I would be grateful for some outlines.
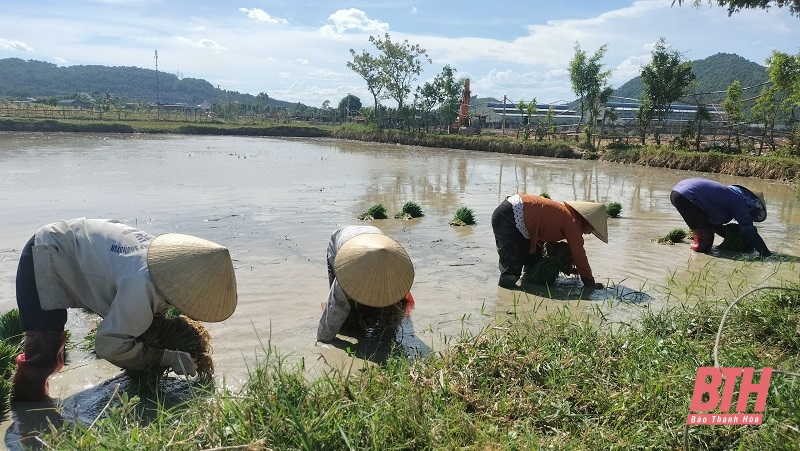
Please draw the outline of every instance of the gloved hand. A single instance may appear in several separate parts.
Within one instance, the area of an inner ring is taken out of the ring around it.
[[[164,350],[164,353],[160,363],[161,366],[170,367],[176,374],[181,375],[196,376],[197,372],[197,365],[191,355],[186,352],[174,350]]]
[[[582,281],[585,287],[593,289],[604,289],[603,283],[599,283],[595,282],[594,278],[581,278]]]

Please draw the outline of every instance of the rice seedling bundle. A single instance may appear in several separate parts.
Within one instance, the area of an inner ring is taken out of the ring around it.
[[[743,240],[741,234],[741,227],[737,224],[727,224],[723,226],[725,235],[723,240],[717,247],[717,249],[735,252],[751,252],[754,248]]]
[[[360,220],[369,221],[376,219],[387,219],[386,209],[383,205],[379,203],[372,206],[364,213],[356,218]]]
[[[531,268],[525,267],[521,279],[523,284],[546,285],[553,285],[560,271],[560,261],[554,257],[544,256]]]
[[[188,352],[195,360],[198,366],[197,370],[198,376],[202,379],[210,379],[214,371],[212,358],[211,337],[207,330],[202,324],[183,315],[172,317],[157,315],[148,329],[139,339],[148,347],[159,349],[167,349]],[[165,367],[157,367],[148,371],[127,371],[133,377],[146,377],[154,374],[161,376],[169,369]]]
[[[668,244],[673,244],[681,242],[687,237],[688,233],[687,231],[683,229],[678,228],[671,231],[664,236],[657,239],[657,243]]]
[[[608,217],[615,218],[619,218],[622,208],[621,204],[617,202],[610,202],[605,206]]]
[[[20,321],[19,313],[19,309],[12,309],[0,315],[0,340],[11,342],[14,339],[16,344],[22,342],[23,333]]]
[[[551,198],[549,194],[546,192],[542,192],[540,195],[540,197],[543,197],[549,199]]]
[[[462,207],[456,211],[455,215],[453,219],[448,225],[454,226],[458,226],[475,225],[474,211],[466,207]]]
[[[394,218],[399,219],[409,219],[423,217],[424,215],[421,208],[417,203],[413,202],[406,202],[399,213],[395,214]]]
[[[564,241],[558,242],[548,242],[543,245],[543,256],[533,266],[527,265],[523,267],[522,284],[548,285],[552,285],[555,281],[559,273],[569,275],[577,273],[572,260],[571,250],[568,243]]]

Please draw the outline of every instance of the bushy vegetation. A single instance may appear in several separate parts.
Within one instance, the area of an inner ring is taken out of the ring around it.
[[[596,323],[565,309],[504,320],[473,335],[466,334],[446,349],[417,360],[393,357],[384,366],[369,366],[359,373],[334,368],[318,379],[309,380],[302,364],[290,365],[267,344],[262,358],[240,393],[203,394],[182,408],[160,410],[155,420],[143,426],[135,415],[137,399],[125,397],[92,425],[68,424],[43,439],[53,449],[337,449],[663,449],[749,449],[758,450],[789,449],[800,440],[800,386],[790,374],[773,373],[762,426],[711,426],[689,427],[685,425],[698,366],[714,366],[712,351],[726,304],[702,303],[655,312],[646,309],[637,321],[640,325]],[[728,367],[766,367],[791,372],[798,372],[800,314],[798,293],[776,290],[746,298],[729,312],[719,346],[719,364]]]

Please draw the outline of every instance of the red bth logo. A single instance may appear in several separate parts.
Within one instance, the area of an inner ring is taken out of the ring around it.
[[[768,392],[772,368],[763,368],[758,383],[753,382],[754,368],[730,368],[700,367],[697,372],[689,413],[686,424],[693,425],[716,425],[731,424],[758,425],[762,423]],[[735,408],[735,413],[730,413],[737,379],[741,379],[739,386],[739,394]],[[750,397],[753,393],[757,394],[753,413],[748,413],[747,409]],[[701,413],[716,411],[720,413]]]

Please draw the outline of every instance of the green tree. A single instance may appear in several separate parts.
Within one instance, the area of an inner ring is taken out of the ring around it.
[[[587,143],[591,143],[591,137],[594,131],[596,116],[600,110],[601,95],[607,88],[606,83],[612,72],[602,70],[604,65],[600,62],[607,50],[607,45],[603,45],[589,58],[577,40],[574,47],[575,53],[569,65],[569,73],[573,91],[578,97],[581,118],[578,123],[578,130],[580,128],[585,111],[589,111]]]
[[[387,32],[382,39],[370,36],[369,40],[381,54],[377,59],[380,84],[385,88],[387,97],[396,101],[398,111],[403,113],[406,100],[411,92],[411,87],[423,70],[422,65],[424,61],[432,62],[425,50],[418,44],[412,45],[406,39],[401,43],[392,42],[389,34]]]
[[[798,129],[796,109],[800,106],[800,54],[796,55],[791,55],[777,51],[773,51],[770,57],[766,60],[769,77],[775,92],[774,92],[776,107],[776,121],[778,116],[783,117],[788,117],[788,124],[794,129]],[[795,148],[790,150],[794,155],[800,154],[800,147],[796,146]],[[797,131],[793,130],[792,137]]]
[[[738,153],[741,153],[741,142],[739,133],[744,116],[743,90],[741,87],[739,80],[735,80],[726,90],[726,97],[722,105],[727,117],[728,127],[729,132],[728,137],[728,147],[731,147],[731,138],[735,137],[736,146]]]
[[[555,130],[555,109],[553,105],[550,105],[544,119],[537,122],[536,133],[536,137],[538,141],[543,141],[544,137],[547,136],[549,141],[551,135]]]
[[[445,127],[449,132],[450,124],[455,122],[459,113],[460,103],[463,91],[465,88],[466,78],[456,78],[456,70],[449,65],[445,65],[441,73],[435,77],[435,82],[436,86],[441,96],[440,116]]]
[[[367,84],[368,91],[372,94],[374,101],[374,110],[378,111],[378,102],[381,97],[385,85],[382,76],[379,58],[373,56],[363,49],[361,54],[357,54],[353,49],[349,49],[353,60],[346,63],[347,67],[355,72],[364,79]]]
[[[708,4],[712,4],[716,3],[719,6],[727,6],[729,16],[744,9],[762,9],[767,10],[771,7],[778,7],[776,8],[788,7],[792,15],[800,17],[800,0],[708,0]],[[699,7],[703,2],[703,0],[693,0],[692,3],[695,7]],[[689,0],[673,0],[673,6],[677,3],[681,5]]]
[[[654,118],[658,120],[660,124],[664,124],[668,115],[671,111],[671,104],[683,96],[689,83],[695,79],[691,69],[691,62],[684,60],[682,55],[674,50],[669,50],[666,40],[662,36],[656,44],[651,54],[651,62],[642,69],[641,78],[643,85],[643,96],[647,98],[652,106]],[[657,126],[655,133],[656,145],[660,145],[660,131]]]
[[[337,108],[339,112],[340,117],[349,118],[342,121],[346,122],[353,114],[360,111],[362,107],[362,103],[359,97],[349,94],[342,98],[339,103]]]
[[[778,111],[778,102],[776,102],[776,96],[777,90],[774,85],[763,87],[753,108],[753,119],[761,124],[762,128],[762,136],[760,143],[758,154],[761,155],[765,144],[769,145],[772,150],[776,149],[773,141],[775,124]]]
[[[646,144],[647,131],[649,126],[654,118],[655,114],[655,111],[651,100],[643,93],[640,99],[639,106],[636,112],[636,119],[640,134],[641,142],[642,146]]]

